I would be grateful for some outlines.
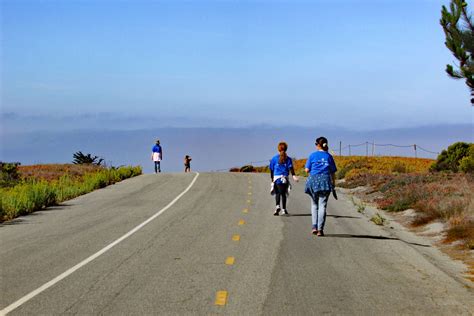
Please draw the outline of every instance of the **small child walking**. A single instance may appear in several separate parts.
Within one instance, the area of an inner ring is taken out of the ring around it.
[[[187,173],[185,172],[190,172],[191,170],[190,163],[192,159],[189,155],[186,155],[184,159],[184,164],[185,168],[184,172]]]

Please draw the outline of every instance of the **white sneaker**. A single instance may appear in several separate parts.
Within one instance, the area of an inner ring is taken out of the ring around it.
[[[282,215],[289,215],[288,211],[285,209],[282,210]]]
[[[278,216],[280,211],[280,207],[278,206],[277,206],[273,215],[276,216]]]

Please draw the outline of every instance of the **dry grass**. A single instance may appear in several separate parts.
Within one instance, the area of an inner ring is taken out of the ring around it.
[[[459,215],[461,216],[456,216],[451,218],[449,222],[449,227],[446,233],[446,237],[444,241],[447,243],[451,243],[458,240],[464,240],[464,246],[468,249],[474,249],[474,219],[472,216],[470,217],[463,215]]]
[[[43,164],[39,165],[18,166],[18,170],[22,179],[27,180],[42,180],[49,181],[58,180],[62,177],[66,175],[72,177],[70,178],[78,179],[82,178],[85,174],[90,173],[94,173],[104,168],[94,165],[66,164]]]
[[[448,223],[445,242],[461,241],[466,248],[471,248],[474,243],[474,176],[467,174],[441,173],[430,173],[418,174],[363,174],[347,179],[343,185],[350,188],[361,186],[368,186],[382,193],[383,197],[374,200],[380,208],[395,212],[413,209],[417,210],[417,215],[412,222],[412,226],[421,226],[437,220]]]

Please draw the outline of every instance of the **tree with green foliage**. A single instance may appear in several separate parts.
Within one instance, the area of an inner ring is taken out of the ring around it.
[[[471,92],[471,105],[474,105],[474,25],[471,16],[467,11],[467,4],[465,0],[451,0],[449,11],[446,6],[442,6],[440,23],[443,28],[446,38],[445,44],[459,62],[459,65],[454,66],[449,63],[446,67],[446,71],[449,76],[455,79],[464,79]]]
[[[73,162],[75,164],[91,164],[100,166],[104,160],[104,159],[101,158],[97,156],[93,156],[90,154],[85,155],[80,151],[79,151],[73,154],[74,161],[73,159]]]
[[[431,168],[432,171],[447,171],[460,172],[458,171],[467,172],[473,172],[474,168],[472,168],[472,161],[474,158],[474,144],[470,143],[461,142],[457,142],[449,146],[447,150],[443,150],[438,157],[436,161]]]

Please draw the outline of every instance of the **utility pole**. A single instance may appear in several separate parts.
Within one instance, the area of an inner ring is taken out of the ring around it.
[[[415,156],[416,159],[417,157],[417,145],[416,144],[412,145],[414,146]]]
[[[342,141],[340,141],[339,148],[339,156],[342,156]]]
[[[375,153],[375,141],[373,141],[372,146],[372,157],[374,157]]]
[[[366,157],[368,157],[368,141],[366,141]]]

